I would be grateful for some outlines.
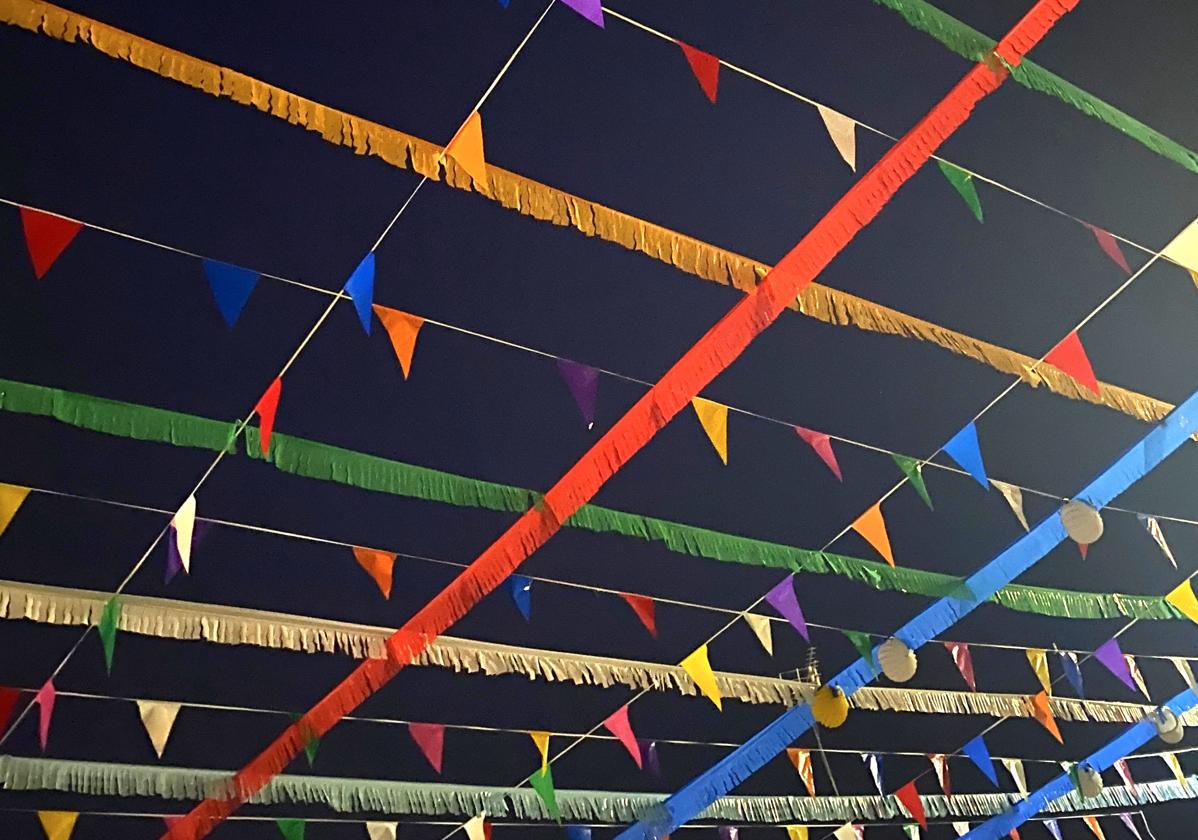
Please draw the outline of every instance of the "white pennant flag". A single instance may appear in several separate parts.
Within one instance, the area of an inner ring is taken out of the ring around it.
[[[1166,541],[1162,530],[1157,519],[1153,516],[1138,513],[1137,518],[1143,524],[1162,552],[1171,563],[1176,570],[1177,562]]]
[[[1186,659],[1179,657],[1169,657],[1170,660],[1181,675],[1185,681],[1187,686],[1191,688],[1195,688],[1195,677],[1190,665]]]
[[[855,840],[858,836],[856,828],[852,823],[847,823],[836,829],[833,836],[838,840]]]
[[[1021,760],[1012,758],[1001,758],[1000,760],[1012,777],[1019,792],[1025,799],[1028,795],[1028,791],[1023,763]]]
[[[904,824],[903,829],[909,839],[910,840],[921,840],[920,827],[916,824]]]
[[[157,756],[161,759],[181,706],[180,702],[137,700],[136,702],[141,720]]]
[[[862,754],[862,758],[869,770],[880,795],[884,797],[885,793],[882,776],[882,761],[881,756],[875,753]]]
[[[469,840],[486,840],[485,819],[485,815],[481,814],[472,818],[464,824],[463,828]]]
[[[1018,487],[990,478],[990,483],[999,490],[1025,531],[1029,531],[1029,525],[1025,515],[1023,507],[1022,490]]]
[[[743,617],[768,655],[773,656],[771,620],[767,617],[749,613],[745,613]]]
[[[1153,701],[1148,691],[1143,677],[1133,656],[1129,654],[1124,654],[1124,659],[1126,663],[1133,680],[1139,689],[1150,702]]]
[[[961,837],[968,833],[970,829],[970,824],[967,822],[958,822],[954,821],[952,826],[958,837]]]
[[[944,795],[951,797],[951,783],[949,775],[948,757],[944,754],[928,754],[928,757],[934,768],[939,784]]]
[[[854,172],[856,171],[856,147],[855,134],[856,122],[847,116],[821,105],[816,105],[817,109],[838,152]]]
[[[189,573],[190,560],[193,537],[197,503],[194,496],[189,496],[181,506],[173,518],[172,523],[175,529],[176,546],[184,571]]]
[[[398,822],[366,821],[365,826],[370,840],[396,840],[398,829]]]

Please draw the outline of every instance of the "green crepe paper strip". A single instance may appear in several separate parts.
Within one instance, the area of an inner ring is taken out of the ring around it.
[[[892,457],[930,511],[935,510],[926,487],[922,473],[922,463],[916,459],[905,455],[893,454]]]
[[[944,161],[936,160],[941,172],[959,194],[969,207],[978,221],[983,222],[983,213],[972,175]]]
[[[111,674],[114,652],[115,641],[120,615],[120,607],[118,599],[115,595],[106,603],[98,625],[98,633],[101,640],[107,672]]]
[[[561,812],[557,803],[551,767],[547,765],[543,771],[539,770],[529,779],[529,783],[543,802],[547,811],[551,818],[560,824],[561,820]]]
[[[863,631],[851,630],[843,630],[842,632],[851,642],[861,658],[865,659],[871,669],[876,673],[879,671],[873,654],[873,648],[872,639],[869,633]]]
[[[306,824],[303,819],[291,818],[279,818],[275,820],[277,828],[285,840],[304,840]]]
[[[835,574],[880,589],[940,598],[959,591],[963,578],[924,570],[891,567],[883,562],[788,546],[586,504],[565,523],[568,527],[659,542],[672,552],[720,561],[802,573]],[[275,432],[268,460],[282,472],[394,495],[501,512],[521,513],[540,500],[540,494],[527,489],[469,478]],[[235,452],[229,441],[235,424],[154,408],[0,379],[0,411],[51,417],[70,425],[116,436],[210,450]],[[1063,618],[1108,619],[1122,617],[1152,620],[1181,620],[1185,617],[1161,596],[1084,592],[1014,584],[998,592],[992,601],[1013,610]],[[247,456],[261,460],[257,428],[247,427],[245,433]]]
[[[1019,65],[1010,69],[1012,78],[1018,83],[1032,90],[1052,96],[1084,113],[1105,123],[1140,143],[1155,153],[1180,165],[1192,172],[1198,173],[1198,153],[1183,146],[1113,106],[1026,58]],[[908,24],[930,36],[952,51],[972,62],[982,61],[993,53],[995,41],[923,0],[872,0],[876,4],[898,13]]]

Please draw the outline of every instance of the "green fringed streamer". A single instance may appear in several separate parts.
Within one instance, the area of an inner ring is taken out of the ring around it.
[[[1180,165],[1192,172],[1198,173],[1198,153],[1183,146],[1134,118],[1030,60],[1026,59],[1011,70],[1011,77],[1018,83],[1032,90],[1052,96],[1082,112],[1107,124],[1140,143],[1155,153]],[[979,62],[992,53],[995,41],[923,0],[872,0],[876,4],[896,12],[911,26],[929,35],[946,47],[969,61]]]
[[[120,616],[120,606],[116,595],[106,603],[98,625],[98,634],[101,640],[107,672],[111,675],[116,634]]]
[[[922,475],[922,463],[916,459],[903,455],[893,454],[892,457],[930,511],[934,509]]]
[[[561,820],[561,813],[557,802],[551,767],[547,765],[543,770],[538,770],[529,780],[529,784],[536,792],[544,804],[551,818],[560,824]]]
[[[894,568],[882,562],[793,547],[586,504],[564,524],[568,527],[662,543],[671,552],[720,561],[789,571],[842,576],[877,589],[936,597],[950,596],[959,590],[962,578],[910,568]],[[464,477],[275,432],[268,460],[280,471],[379,492],[466,507],[520,514],[541,499],[535,491]],[[116,436],[219,451],[228,447],[234,424],[153,408],[0,379],[0,411],[51,417],[70,425]],[[1009,609],[1054,617],[1100,619],[1123,617],[1154,620],[1185,618],[1160,596],[1083,592],[1013,584],[997,593],[992,600]],[[261,459],[256,427],[246,429],[247,454],[252,458]]]
[[[941,172],[970,208],[976,219],[980,222],[984,221],[982,207],[974,184],[972,175],[951,164],[938,160],[937,163]]]
[[[304,840],[306,825],[304,819],[290,818],[279,818],[275,820],[277,828],[285,840]]]

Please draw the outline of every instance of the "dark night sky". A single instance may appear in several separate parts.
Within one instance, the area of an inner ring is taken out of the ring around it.
[[[415,177],[253,110],[197,92],[86,49],[4,26],[0,39],[0,195],[229,262],[338,288],[416,183]],[[812,108],[725,71],[716,107],[705,100],[677,49],[613,19],[602,32],[564,8],[554,8],[482,110],[492,163],[769,263],[784,254],[853,182]],[[196,260],[86,229],[41,282],[31,275],[16,209],[0,207],[0,376],[221,419],[243,417],[316,319],[324,297],[263,280],[231,332],[219,318]],[[378,302],[646,380],[660,376],[739,296],[619,247],[516,215],[474,195],[427,184],[378,251]],[[352,4],[73,0],[73,10],[434,142],[445,142],[544,7],[542,2],[367,0]],[[380,328],[367,340],[350,306],[340,304],[287,376],[277,430],[454,473],[544,490],[593,442],[549,359],[427,326],[406,382]],[[1002,191],[979,185],[986,221],[979,225],[934,168],[919,173],[820,278],[822,282],[1038,357],[1125,279],[1082,226]],[[1008,384],[1006,376],[928,345],[830,326],[787,313],[704,393],[713,399],[915,456],[927,456]],[[908,129],[969,66],[870,1],[614,2],[614,8],[896,135]],[[722,467],[689,412],[667,427],[599,493],[599,504],[738,534],[818,549],[897,480],[889,456],[841,445],[842,485],[787,428],[738,415],[730,420],[730,466]],[[1008,83],[944,146],[945,157],[1156,250],[1198,213],[1197,177],[1061,103]],[[215,527],[196,551],[190,576],[162,585],[160,548],[127,591],[396,626],[451,580],[449,567],[402,559],[386,602],[344,549]],[[512,520],[512,516],[420,502],[289,476],[242,457],[224,459],[198,497],[202,515],[466,563]],[[1032,54],[1036,60],[1190,147],[1198,147],[1196,9],[1186,0],[1083,1]],[[303,710],[354,666],[347,658],[124,636],[108,678],[93,634],[56,681],[60,690]],[[45,420],[0,413],[0,481],[173,510],[212,459],[210,453],[101,436]],[[612,596],[538,583],[528,625],[499,590],[452,630],[462,637],[674,664],[724,623],[721,613],[660,605],[655,641]],[[1068,496],[1146,430],[1123,415],[1019,386],[978,424],[987,464],[994,477]],[[1183,270],[1154,265],[1082,332],[1099,378],[1175,402],[1198,387],[1198,292]],[[164,517],[34,493],[0,541],[1,578],[111,591],[146,550]],[[624,702],[631,692],[409,668],[361,709],[366,716],[585,732]],[[573,531],[561,534],[523,566],[525,573],[742,610],[780,578],[780,573],[671,554],[658,544]],[[934,513],[906,488],[884,508],[898,564],[965,575],[1020,533],[1001,497],[960,476],[928,469]],[[1172,570],[1132,515],[1113,513],[1084,564],[1072,543],[1056,549],[1024,581],[1067,588],[1162,594],[1197,567],[1198,529],[1165,525],[1181,571]],[[60,699],[47,756],[147,764],[155,762],[130,703]],[[661,780],[636,771],[616,745],[600,740],[574,750],[554,766],[558,788],[672,791],[726,753],[718,747],[663,746]],[[633,723],[641,737],[740,742],[775,716],[779,708],[652,694],[634,704]],[[289,772],[435,781],[402,727],[344,724],[325,738],[313,772],[300,762]],[[184,710],[162,764],[229,769],[243,765],[283,726],[281,717]],[[989,721],[860,712],[824,739],[828,748],[953,752]],[[809,621],[887,633],[928,601],[807,574],[796,585]],[[1093,649],[1121,623],[1037,618],[986,605],[949,634],[970,641]],[[508,786],[534,770],[535,754],[525,735],[449,733],[443,781]],[[0,684],[35,689],[78,637],[78,629],[0,622]],[[1063,748],[1030,721],[1007,721],[989,737],[994,754],[1076,759],[1118,731],[1108,724],[1063,724]],[[1198,452],[1188,446],[1119,502],[1130,509],[1198,519],[1192,491]],[[711,646],[716,669],[774,675],[803,662],[807,647],[778,628],[771,660],[742,623]],[[1019,651],[975,651],[979,689],[1030,693],[1037,683]],[[182,803],[6,793],[0,807],[180,811]],[[1188,655],[1198,627],[1161,621],[1137,626],[1121,639],[1129,652]],[[1030,0],[938,0],[941,7],[993,36],[1007,31]],[[161,824],[149,819],[81,818],[75,838],[156,838]],[[638,386],[604,377],[596,426],[601,431],[642,393]],[[782,758],[742,785],[743,794],[794,793],[800,786]],[[915,686],[956,689],[961,683],[943,649],[927,650]],[[1160,840],[1192,828],[1193,803],[1175,803],[1149,812]],[[869,774],[855,756],[830,757],[842,793],[872,793]],[[840,633],[813,632],[825,673],[856,657]],[[41,837],[34,816],[0,810],[0,839]],[[1155,700],[1182,687],[1168,662],[1142,661]],[[1086,668],[1091,696],[1135,700],[1112,676]],[[952,763],[957,791],[987,791],[985,779],[963,760]],[[28,719],[2,751],[36,756],[36,731]],[[277,837],[269,823],[230,823],[216,837]],[[876,135],[858,132],[860,171],[888,148]],[[360,825],[311,825],[309,839],[362,837]],[[891,759],[887,782],[896,787],[928,763]],[[559,828],[498,829],[495,838],[562,836]],[[873,558],[867,544],[850,534],[834,550]],[[1163,762],[1133,764],[1146,781],[1169,776]],[[411,825],[403,836],[437,840],[445,831]],[[1033,521],[1053,509],[1044,498],[1027,499]],[[869,840],[899,840],[899,828],[877,827]],[[1047,765],[1028,765],[1032,785],[1048,780]],[[255,812],[321,815],[320,808]]]

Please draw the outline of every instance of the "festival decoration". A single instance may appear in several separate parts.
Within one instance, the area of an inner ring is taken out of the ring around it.
[[[1132,818],[1131,814],[1127,813],[1120,813],[1118,816],[1129,832],[1133,834],[1138,840],[1142,840],[1142,837]]]
[[[1075,499],[1069,502],[1061,508],[1060,517],[1070,539],[1081,546],[1087,546],[1097,541],[1103,533],[1103,522],[1100,513],[1093,507],[1084,501]]]
[[[787,832],[787,840],[809,840],[809,832],[807,826],[795,825],[787,825],[785,828]]]
[[[997,777],[989,750],[982,735],[978,735],[962,747],[961,751],[986,777],[994,786],[998,787]],[[1018,783],[1018,779],[1022,777],[1022,763],[1018,764],[1018,778],[1011,765],[1007,765],[1004,758],[1004,764]]]
[[[990,483],[998,489],[1025,531],[1030,529],[1024,512],[1021,488],[990,478]]]
[[[317,733],[308,725],[301,721],[301,714],[291,712],[288,716],[290,723],[298,725],[302,742],[302,746],[308,766],[313,767],[317,755],[321,739]]]
[[[384,598],[389,599],[391,594],[393,575],[393,569],[397,554],[358,546],[353,546],[352,552],[357,562],[376,584]]]
[[[691,401],[693,407],[702,427],[723,463],[727,465],[728,461],[727,434],[728,406],[698,397],[694,397]]]
[[[526,622],[531,620],[531,587],[534,581],[529,577],[522,575],[512,575],[508,580],[508,586],[513,602]]]
[[[643,769],[643,753],[632,729],[629,718],[629,705],[625,704],[618,709],[603,721],[603,726],[616,737],[632,757],[638,769]]]
[[[295,818],[278,818],[274,821],[279,832],[285,840],[304,840],[306,828],[306,820]]]
[[[1198,688],[1195,681],[1195,677],[1190,665],[1186,659],[1179,657],[1167,657],[1175,667],[1189,688]]]
[[[1047,692],[1043,691],[1029,698],[1029,705],[1033,717],[1060,743],[1064,742],[1051,709]]]
[[[259,416],[259,438],[261,453],[264,459],[268,456],[270,442],[282,388],[282,378],[276,378],[258,400],[254,407],[254,412]]]
[[[652,598],[642,595],[627,593],[620,593],[620,597],[631,607],[652,637],[657,638],[657,631],[655,617],[655,602]]]
[[[878,674],[879,670],[875,657],[872,636],[866,631],[846,630],[841,631],[852,644],[860,657],[865,661],[873,674]]]
[[[111,674],[116,635],[120,617],[120,606],[117,596],[113,596],[105,605],[97,629],[101,642],[107,674]]]
[[[1183,772],[1177,755],[1173,753],[1167,753],[1161,756],[1173,774],[1178,784],[1184,786],[1186,785],[1186,778]]]
[[[722,711],[722,697],[708,659],[707,645],[705,643],[681,661],[680,665],[691,678],[702,693],[709,699]]]
[[[795,431],[802,440],[807,443],[839,481],[843,481],[842,473],[837,458],[833,449],[830,436],[825,433],[818,432],[799,426],[795,426]]]
[[[490,840],[490,825],[487,823],[483,814],[479,814],[469,819],[462,827],[465,832],[468,840]]]
[[[386,331],[400,365],[405,380],[409,377],[415,348],[419,333],[426,319],[374,303],[373,310]]]
[[[1053,819],[1049,819],[1042,821],[1044,826],[1049,832],[1053,836],[1054,840],[1062,840],[1061,832],[1057,820]]]
[[[918,792],[915,785],[914,781],[910,781],[895,793],[896,798],[901,802],[911,816],[919,823],[920,827],[926,830],[928,826],[926,815]]]
[[[70,219],[20,206],[19,211],[27,249],[33,266],[35,277],[39,280],[43,278],[58,258],[83,227],[81,223]]]
[[[944,444],[942,448],[959,466],[970,474],[984,489],[989,490],[989,484],[982,457],[975,423],[971,421]]]
[[[37,813],[38,819],[46,836],[47,840],[70,840],[74,830],[79,814],[78,812],[39,810]]]
[[[261,276],[256,272],[230,264],[205,258],[202,262],[202,269],[220,313],[228,328],[233,328]]]
[[[930,511],[934,508],[927,490],[922,473],[923,463],[917,459],[893,453],[892,458]]]
[[[0,536],[4,533],[30,492],[29,488],[10,484],[0,483]]]
[[[1165,743],[1173,745],[1181,742],[1184,737],[1184,727],[1179,716],[1166,708],[1161,708],[1153,712],[1149,717],[1156,729],[1157,736]]]
[[[541,800],[549,817],[560,824],[561,814],[556,797],[556,792],[553,780],[551,766],[545,763],[542,768],[532,774],[528,780],[529,784],[537,794]]]
[[[971,654],[968,644],[959,642],[943,642],[949,652],[959,672],[971,691],[977,691]]]
[[[1083,799],[1091,799],[1100,795],[1104,787],[1103,781],[1100,773],[1090,766],[1084,763],[1078,765],[1076,769],[1077,787]]]
[[[736,827],[730,826],[718,826],[718,833],[721,839],[722,840],[738,840],[739,835],[739,831]]]
[[[488,169],[485,157],[482,122],[481,115],[476,111],[470,115],[447,145],[444,153],[462,167],[474,182],[475,188],[484,193],[488,191]]]
[[[433,770],[438,774],[442,774],[442,764],[445,726],[441,724],[429,723],[408,723],[408,732]]]
[[[595,368],[566,359],[558,358],[556,362],[557,369],[565,382],[589,430],[594,426],[597,401],[599,371]]]
[[[643,757],[644,766],[654,776],[660,778],[661,774],[661,770],[658,749],[658,744],[656,740],[637,738],[637,744]]]
[[[1196,596],[1190,579],[1186,579],[1165,596],[1165,601],[1173,606],[1183,615],[1192,621],[1198,623],[1198,596]]]
[[[973,175],[947,161],[937,160],[938,167],[945,178],[964,201],[979,222],[983,222],[983,212],[973,179]]]
[[[947,754],[928,754],[928,758],[932,765],[942,792],[947,798],[952,796],[950,772]]]
[[[197,503],[194,495],[188,497],[182,504],[172,519],[171,524],[174,534],[176,550],[184,572],[189,574],[191,552],[193,544]]]
[[[880,645],[877,655],[878,662],[884,675],[894,682],[904,683],[910,680],[915,675],[918,665],[917,655],[901,641],[897,638],[891,637]]]
[[[1124,658],[1127,670],[1135,685],[1150,703],[1152,699],[1140,670],[1133,656],[1128,654],[1124,654]]]
[[[1142,514],[1137,514],[1137,518],[1144,526],[1164,555],[1176,570],[1177,562],[1166,540],[1158,520],[1153,516]]]
[[[589,21],[604,29],[604,18],[601,0],[562,0],[563,5],[571,9]]]
[[[837,728],[843,724],[847,718],[849,707],[848,699],[842,690],[834,686],[824,685],[817,691],[811,704],[811,712],[816,722],[827,728]]]
[[[817,105],[817,110],[832,141],[837,151],[851,170],[856,171],[856,122],[848,117],[823,105]]]
[[[52,678],[46,681],[36,693],[33,702],[39,706],[38,730],[38,739],[43,754],[47,746],[50,727],[56,700],[56,690]]]
[[[143,700],[137,700],[136,703],[140,719],[158,758],[161,759],[166,745],[182,705],[178,702]]]
[[[714,104],[717,99],[720,65],[720,61],[716,56],[698,49],[681,41],[677,41],[685,58],[697,81],[708,99]]]
[[[1051,695],[1051,681],[1048,668],[1047,659],[1047,651],[1043,649],[1038,649],[1030,648],[1025,651],[1027,660],[1038,680],[1042,688],[1047,694]]]
[[[815,798],[816,794],[813,767],[810,750],[799,748],[787,748],[787,756],[802,781],[810,797]]]
[[[1083,678],[1080,669],[1076,653],[1069,651],[1058,651],[1065,677],[1073,688],[1078,697],[1085,698]]]
[[[1045,362],[1052,365],[1073,378],[1093,393],[1099,394],[1099,384],[1080,338],[1076,331],[1071,332],[1045,356]]]
[[[375,275],[375,255],[373,251],[366,254],[351,274],[344,285],[344,292],[350,296],[363,329],[369,337],[371,333]]]
[[[967,822],[954,821],[952,824],[953,829],[957,835],[959,837],[963,836],[969,832],[969,823]]]
[[[768,617],[758,615],[751,613],[746,613],[742,616],[769,657],[773,655],[773,651],[771,621]]]
[[[1001,761],[1011,776],[1020,795],[1026,798],[1029,792],[1027,787],[1025,771],[1021,760],[1013,758],[1002,758]]]
[[[1096,649],[1093,653],[1093,657],[1103,665],[1125,685],[1134,691],[1136,687],[1126,660],[1116,638],[1112,638]]]
[[[861,757],[866,766],[869,771],[875,786],[880,796],[886,795],[883,779],[883,756],[876,753],[863,753]]]
[[[0,734],[7,732],[9,721],[21,694],[20,690],[16,688],[5,686],[0,686]]]
[[[374,821],[368,821],[364,823],[368,836],[368,840],[397,840],[398,828],[398,822]]]
[[[851,528],[864,538],[886,561],[891,567],[895,566],[891,547],[884,520],[879,503],[875,503],[852,523]]]
[[[567,840],[591,840],[592,836],[592,831],[590,827],[586,826],[566,826],[566,832]]]
[[[537,730],[528,733],[538,751],[541,760],[540,771],[543,772],[548,768],[548,756],[550,733],[546,731]]]
[[[794,589],[794,581],[795,575],[791,574],[766,593],[764,599],[780,613],[799,634],[805,641],[810,642],[809,631]]]
[[[1113,765],[1126,787],[1132,792],[1133,796],[1138,796],[1136,785],[1132,777],[1128,763],[1124,757],[1116,761]]]

